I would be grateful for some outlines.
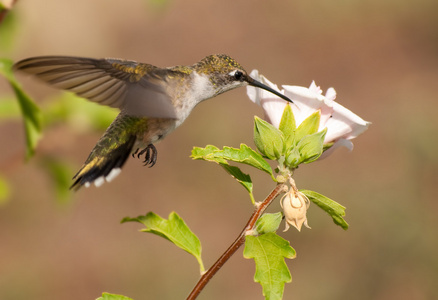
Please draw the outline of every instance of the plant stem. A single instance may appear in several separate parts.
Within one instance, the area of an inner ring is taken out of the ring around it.
[[[244,243],[247,231],[254,229],[255,224],[258,219],[275,198],[284,191],[285,183],[281,183],[276,186],[260,205],[258,206],[237,238],[228,248],[214,264],[209,268],[207,272],[203,274],[194,288],[187,298],[187,300],[193,300],[197,298],[197,297],[210,280],[219,270],[226,262],[240,247]]]

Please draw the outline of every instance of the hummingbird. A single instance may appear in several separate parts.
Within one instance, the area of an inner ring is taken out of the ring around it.
[[[99,140],[80,169],[73,178],[71,189],[78,190],[81,186],[89,187],[92,183],[97,187],[114,179],[120,172],[129,155],[143,157],[145,166],[153,167],[157,160],[157,150],[154,145],[183,123],[196,105],[205,100],[212,98],[232,89],[248,85],[264,89],[292,103],[290,99],[277,91],[251,78],[241,65],[228,55],[221,54],[217,55],[209,55],[193,65],[162,68],[134,61],[110,58],[99,59],[65,56],[44,56],[27,58],[16,63],[13,68],[28,73],[55,87],[72,92],[79,96],[100,104],[120,109],[120,112]]]

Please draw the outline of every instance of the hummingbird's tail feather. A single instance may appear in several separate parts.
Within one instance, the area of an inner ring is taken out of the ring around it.
[[[115,178],[120,172],[122,167],[133,149],[139,133],[146,132],[148,127],[148,119],[128,116],[121,113],[117,117],[99,140],[93,149],[82,167],[73,178],[74,182],[70,188],[76,190],[83,186],[87,187],[91,185],[100,186],[106,181],[108,182]]]
[[[89,187],[93,182],[96,187],[102,185],[105,181],[109,182],[117,176],[121,171],[122,166],[123,166],[132,150],[136,141],[136,135],[130,135],[126,141],[109,151],[100,147],[98,143],[82,167],[73,178],[75,180],[70,189],[78,190],[82,186]],[[100,150],[103,150],[107,153],[102,153]]]

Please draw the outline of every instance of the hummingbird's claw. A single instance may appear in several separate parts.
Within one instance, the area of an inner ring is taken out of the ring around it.
[[[138,147],[135,151],[135,152],[132,153],[132,157],[135,158],[135,155],[138,153],[139,149]]]
[[[144,161],[142,162],[146,163],[143,165],[145,166],[149,165],[149,168],[154,166],[157,160],[157,151],[154,145],[153,144],[149,144],[149,145],[138,153],[137,157],[140,158],[140,156],[144,154],[145,156]],[[137,154],[138,150],[134,152],[133,155]]]

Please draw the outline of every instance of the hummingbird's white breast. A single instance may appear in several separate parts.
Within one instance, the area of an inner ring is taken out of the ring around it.
[[[185,92],[179,93],[174,101],[174,104],[177,117],[176,126],[177,128],[188,117],[195,106],[201,102],[215,96],[215,89],[208,76],[204,74],[200,74],[194,71],[190,74],[190,78],[183,84],[189,84]]]

